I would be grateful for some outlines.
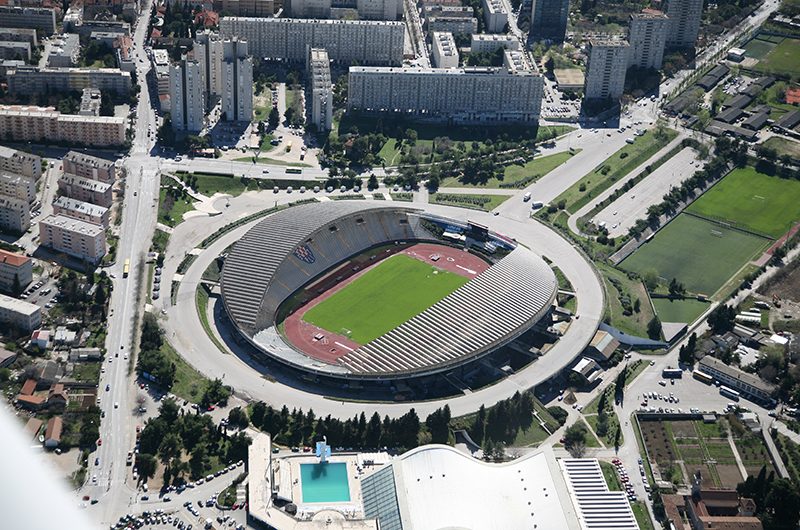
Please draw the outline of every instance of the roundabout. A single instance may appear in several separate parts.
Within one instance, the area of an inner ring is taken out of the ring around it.
[[[520,391],[530,389],[550,378],[572,362],[593,337],[603,313],[603,291],[592,267],[577,250],[551,230],[532,220],[519,220],[512,217],[430,204],[403,203],[415,215],[438,216],[462,223],[468,220],[488,225],[491,231],[520,243],[500,264],[519,251],[534,263],[544,263],[539,256],[544,255],[568,277],[578,298],[578,311],[582,318],[573,320],[564,336],[533,363],[487,387],[443,400],[410,403],[370,402],[357,394],[351,396],[323,387],[286,370],[268,370],[249,345],[237,345],[226,335],[224,341],[233,355],[223,354],[206,333],[195,308],[195,293],[205,269],[220,254],[264,220],[254,221],[232,230],[201,251],[194,249],[208,234],[243,217],[272,206],[275,194],[262,192],[258,194],[246,194],[233,199],[222,214],[211,217],[192,217],[175,227],[165,261],[164,277],[179,280],[172,307],[168,296],[155,304],[154,310],[165,309],[167,317],[163,321],[165,336],[178,353],[197,371],[211,379],[220,378],[242,398],[262,401],[278,407],[288,404],[306,409],[313,408],[316,413],[347,417],[361,413],[400,416],[412,405],[419,415],[426,415],[447,403],[455,416],[472,412],[484,404],[489,406]],[[178,265],[188,252],[199,254],[183,276],[175,274]],[[325,208],[365,209],[365,202],[352,206],[324,201]],[[333,367],[344,371],[343,366],[329,365],[317,361],[318,369]],[[288,203],[291,195],[281,194],[278,203]],[[257,282],[253,279],[254,293]]]

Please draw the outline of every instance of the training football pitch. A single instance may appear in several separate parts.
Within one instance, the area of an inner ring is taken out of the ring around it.
[[[652,301],[658,317],[661,322],[681,322],[689,324],[693,322],[707,309],[711,306],[709,303],[700,301],[695,299],[671,300],[666,298],[653,298]]]
[[[750,229],[777,239],[784,235],[790,227],[800,221],[800,182],[792,179],[785,179],[756,172],[755,168],[748,167],[735,169],[690,206],[688,211],[718,219],[724,218],[735,221],[741,225],[749,225]]]
[[[790,75],[796,74],[800,72],[800,40],[797,39],[785,38],[756,65],[756,69],[764,71],[768,66],[776,71]]]
[[[660,277],[670,280],[675,277],[691,293],[712,295],[748,261],[759,255],[771,245],[771,240],[722,226],[716,223],[682,213],[656,234],[652,240],[642,246],[620,264],[622,268],[642,275],[647,269],[654,268]]]
[[[363,345],[388,332],[436,303],[466,283],[469,279],[450,272],[439,270],[428,264],[404,255],[396,255],[380,263],[360,277],[311,309],[303,316],[303,320],[334,333],[340,333]]]

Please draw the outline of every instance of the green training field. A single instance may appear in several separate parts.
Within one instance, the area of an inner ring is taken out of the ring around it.
[[[661,322],[681,322],[690,324],[700,316],[704,311],[710,307],[709,303],[699,301],[695,299],[673,300],[665,298],[653,298],[653,304],[656,310],[658,317]]]
[[[744,47],[746,53],[746,57],[760,60],[776,47],[776,43],[756,38],[747,43]]]
[[[351,339],[363,345],[395,328],[436,303],[466,283],[469,279],[453,273],[438,270],[430,265],[404,255],[396,255],[379,264],[344,288],[311,309],[304,315],[303,320],[332,332],[348,335]]]
[[[748,261],[765,250],[773,241],[737,230],[726,228],[716,223],[682,213],[656,234],[653,240],[642,246],[620,264],[622,268],[641,274],[650,268],[656,269],[660,277],[669,279],[676,278],[691,293],[700,293],[711,296]],[[713,236],[711,230],[722,233],[721,237]]]
[[[771,68],[775,71],[789,75],[800,73],[800,40],[796,39],[785,38],[757,64],[756,68],[760,70]]]
[[[690,206],[689,211],[717,219],[722,218],[731,220],[743,225],[747,225],[754,231],[777,239],[784,235],[792,225],[800,221],[800,182],[758,173],[751,167],[735,169]]]

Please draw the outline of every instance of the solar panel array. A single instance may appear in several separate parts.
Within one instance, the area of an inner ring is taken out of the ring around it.
[[[583,530],[640,530],[625,493],[618,491],[610,492],[597,459],[560,459],[559,464],[564,474],[568,489],[578,512],[580,524]]]

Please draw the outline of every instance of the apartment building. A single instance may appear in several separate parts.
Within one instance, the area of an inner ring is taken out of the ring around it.
[[[40,240],[42,245],[58,252],[62,252],[81,260],[85,260],[93,264],[97,264],[105,254],[105,229],[101,225],[88,222],[61,214],[55,214],[46,217],[39,222]]]
[[[63,158],[63,172],[89,179],[109,183],[113,183],[116,179],[116,166],[114,161],[92,156],[76,151],[69,151]]]
[[[15,278],[16,277],[21,288],[26,288],[32,281],[32,261],[30,257],[3,250],[0,250],[0,289],[7,292],[12,292]]]
[[[0,41],[13,42],[25,42],[30,43],[32,47],[36,47],[38,44],[37,34],[35,29],[21,28],[0,28]]]
[[[431,56],[434,68],[457,68],[459,65],[459,54],[452,33],[440,32],[432,32],[432,52]]]
[[[703,0],[668,0],[665,13],[669,20],[666,44],[671,47],[693,47],[698,38],[703,6]]]
[[[163,49],[154,49],[152,55],[153,69],[155,72],[159,96],[168,95],[170,94],[170,64],[168,51]]]
[[[30,204],[36,200],[36,191],[35,178],[13,173],[0,172],[0,195],[25,201]]]
[[[425,19],[425,25],[429,33],[436,32],[447,32],[455,35],[461,33],[467,35],[471,35],[477,33],[478,23],[477,18],[471,17],[460,18],[458,17],[444,17],[430,16]]]
[[[112,185],[110,184],[75,175],[65,173],[58,179],[58,188],[69,198],[98,205],[107,208],[111,206],[112,202]]]
[[[291,17],[298,18],[315,18],[319,19],[340,18],[348,11],[356,11],[361,20],[397,20],[402,13],[402,0],[289,0],[287,7]]]
[[[30,43],[13,41],[0,41],[0,60],[11,60],[18,56],[27,62],[31,57],[31,47]]]
[[[49,36],[56,33],[57,28],[55,8],[22,7],[6,5],[0,7],[0,27],[7,28],[22,28],[35,29],[40,28]]]
[[[350,109],[368,112],[402,112],[408,115],[467,123],[537,122],[539,118],[543,94],[544,78],[540,75],[524,69],[514,71],[507,68],[485,68],[433,69],[370,67],[350,67],[348,104]]]
[[[0,196],[0,230],[7,231],[20,234],[26,232],[30,226],[30,214],[29,203],[26,201],[4,196]]]
[[[0,322],[8,323],[29,331],[33,330],[41,326],[42,320],[42,310],[38,305],[4,295],[0,295]]]
[[[316,124],[319,129],[328,130],[332,129],[332,101],[333,89],[330,70],[330,61],[326,50],[317,48],[309,48],[309,57],[306,62],[306,67],[310,83],[311,104],[309,116],[310,122]]]
[[[96,20],[83,20],[81,23],[74,26],[73,32],[77,33],[80,35],[90,35],[95,32],[108,32],[129,35],[131,35],[131,27],[129,23],[122,21]]]
[[[532,0],[531,7],[531,16],[530,35],[533,40],[546,40],[559,42],[564,40],[566,33],[567,23],[569,11],[569,0]]]
[[[668,17],[662,13],[639,13],[630,15],[628,30],[628,42],[633,49],[631,65],[635,65],[641,68],[651,68],[660,69],[663,61],[663,55],[666,44],[669,21]]]
[[[491,34],[473,34],[471,37],[471,46],[470,50],[472,53],[479,52],[483,52],[494,53],[498,48],[503,47],[509,50],[520,50],[520,42],[516,37],[511,35]]]
[[[126,35],[118,35],[113,44],[118,66],[122,70],[128,72],[133,72],[136,68],[133,41],[131,37]]]
[[[508,14],[502,1],[500,0],[481,0],[486,27],[486,31],[490,33],[503,33],[508,20]]]
[[[588,59],[584,89],[585,99],[619,99],[623,94],[626,72],[632,56],[632,48],[626,40],[591,40],[587,46]]]
[[[95,224],[101,225],[106,229],[110,227],[109,213],[109,209],[98,205],[69,198],[61,195],[53,204],[53,214],[57,215],[61,214]]]
[[[249,53],[255,57],[287,60],[293,62],[302,62],[306,60],[306,46],[326,49],[331,60],[348,65],[354,63],[380,65],[400,65],[403,61],[405,26],[402,22],[359,21],[225,17],[220,20],[220,33],[223,38],[229,39],[237,36],[247,41]]]
[[[172,126],[175,131],[200,131],[203,127],[205,107],[204,83],[201,63],[191,56],[184,56],[178,63],[170,65],[170,98]]]
[[[271,17],[281,10],[283,6],[282,0],[215,0],[213,4],[214,11],[219,12],[224,10],[230,12],[233,16],[248,17]]]
[[[248,54],[247,42],[239,38],[222,39],[218,33],[207,31],[197,35],[194,47],[194,56],[201,65],[204,91],[207,97],[219,97],[222,111],[229,121],[251,121],[253,113],[253,66],[252,59]]]
[[[131,90],[131,74],[116,68],[41,68],[34,66],[23,66],[7,74],[9,91],[15,94],[38,94],[56,91],[61,92],[67,92],[73,90],[81,91],[85,88],[95,88],[115,92],[120,95],[125,95]]]
[[[37,180],[42,174],[41,159],[39,156],[27,153],[3,146],[0,146],[0,171],[19,174],[31,177]]]
[[[76,34],[66,33],[55,38],[51,44],[47,58],[46,65],[51,68],[67,68],[72,66],[78,61],[80,50],[79,36]]]

